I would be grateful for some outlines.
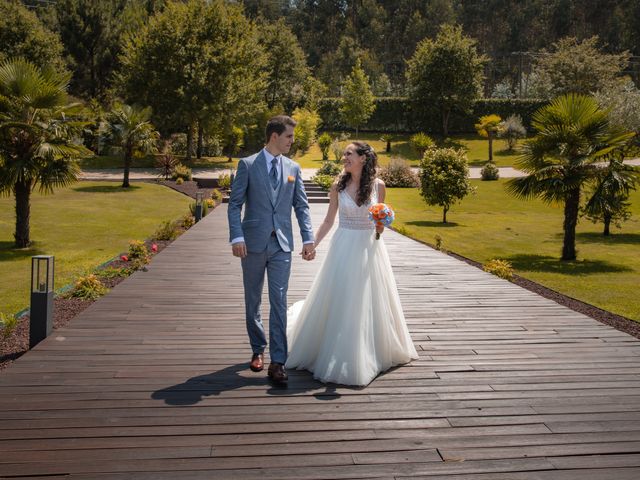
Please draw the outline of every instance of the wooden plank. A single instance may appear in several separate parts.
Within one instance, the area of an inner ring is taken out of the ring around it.
[[[289,389],[273,388],[264,375],[247,371],[250,352],[243,319],[243,295],[239,263],[229,252],[224,206],[217,209],[156,257],[147,272],[138,272],[0,374],[0,477],[73,477],[109,479],[201,479],[218,478],[313,479],[414,478],[458,480],[634,480],[640,477],[640,341],[391,231],[384,233],[410,332],[420,355],[419,360],[385,373],[364,389],[320,384],[307,372],[291,372]],[[329,238],[318,247],[318,262],[305,262],[294,254],[289,303],[303,299],[327,250]],[[327,205],[313,205],[312,214],[316,226],[321,221]],[[263,297],[263,318],[268,318],[266,293]]]

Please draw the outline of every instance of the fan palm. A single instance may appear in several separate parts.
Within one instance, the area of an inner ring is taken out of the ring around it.
[[[595,99],[583,95],[569,94],[557,98],[534,114],[532,124],[537,134],[532,138],[525,141],[522,147],[522,153],[515,165],[528,174],[524,177],[508,180],[506,189],[517,197],[526,198],[538,197],[549,203],[558,202],[564,204],[564,211],[562,260],[576,260],[575,235],[580,205],[581,188],[596,177],[599,169],[596,163],[615,150],[622,147],[633,137],[633,133],[615,130],[609,123],[607,111],[600,108]]]
[[[81,111],[80,104],[70,103],[67,93],[68,78],[49,69],[41,69],[25,59],[11,59],[0,64],[0,193],[15,196],[16,206],[15,246],[20,249],[30,246],[30,195],[37,185],[42,193],[52,193],[54,188],[66,186],[77,180],[79,169],[76,159],[91,152],[75,141],[83,124],[72,119]]]
[[[157,151],[157,142],[160,136],[153,125],[149,120],[151,116],[151,109],[123,104],[116,104],[112,110],[108,113],[101,129],[104,136],[103,140],[114,150],[119,152],[123,155],[124,169],[123,187],[127,189],[130,185],[129,178],[131,166],[134,158]]]
[[[596,182],[589,198],[584,207],[584,214],[594,222],[602,221],[604,225],[603,235],[610,236],[610,226],[612,222],[619,226],[621,222],[628,219],[630,215],[628,199],[631,191],[636,189],[636,185],[640,182],[640,169],[631,165],[624,164],[624,151],[620,150],[617,154],[611,155],[607,166],[599,170]]]

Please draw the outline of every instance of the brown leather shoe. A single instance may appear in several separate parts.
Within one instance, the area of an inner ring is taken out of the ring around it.
[[[286,384],[288,380],[288,376],[285,369],[284,365],[279,363],[270,363],[268,370],[268,377],[272,379],[276,383],[282,384]]]
[[[263,354],[261,353],[254,353],[251,359],[250,364],[250,369],[254,372],[259,372],[263,370],[264,369],[264,365]]]

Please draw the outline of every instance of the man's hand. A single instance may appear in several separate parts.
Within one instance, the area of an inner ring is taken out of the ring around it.
[[[244,242],[237,242],[232,245],[232,252],[234,256],[241,258],[246,258],[247,254],[246,246]]]
[[[315,248],[315,244],[313,243],[308,243],[303,245],[303,249],[301,253],[303,259],[310,261],[314,259],[316,254]]]

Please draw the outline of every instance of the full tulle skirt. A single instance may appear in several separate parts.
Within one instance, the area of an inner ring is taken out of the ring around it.
[[[376,240],[374,231],[370,229],[364,230],[338,228],[331,241],[326,257],[311,287],[306,299],[293,305],[289,310],[287,332],[290,349],[286,367],[309,370],[319,381],[361,386],[369,384],[377,375],[393,366],[406,363],[418,357],[407,328],[391,266],[383,238]]]

